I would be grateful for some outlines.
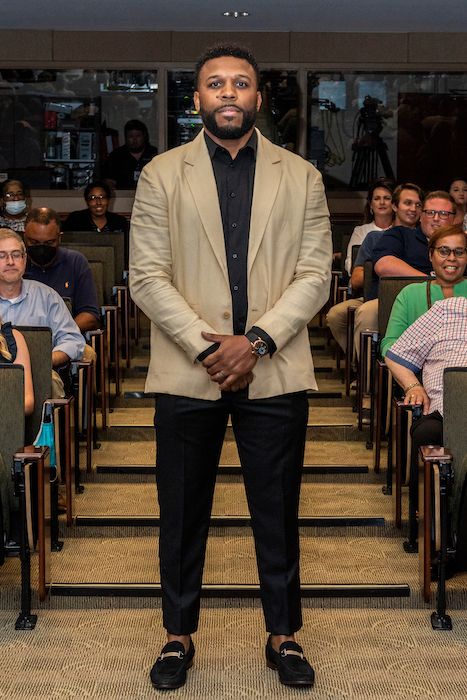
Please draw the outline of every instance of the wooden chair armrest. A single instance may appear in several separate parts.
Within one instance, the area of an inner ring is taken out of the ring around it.
[[[24,491],[24,518],[28,520],[26,503],[28,490],[27,486],[28,476],[28,465],[33,463],[37,465],[37,482],[38,494],[37,509],[39,568],[39,596],[41,601],[45,600],[50,582],[50,492],[50,478],[49,447],[28,445],[22,448],[13,454],[15,478],[15,485],[22,481],[21,491]],[[30,534],[32,540],[32,516]]]
[[[119,349],[119,317],[118,313],[119,309],[117,305],[101,305],[101,311],[106,321],[108,316],[112,316],[114,320],[112,329],[108,326],[112,324],[106,324],[107,339],[108,365],[111,366],[111,360],[110,353],[112,347],[114,354],[115,378],[116,388],[116,395],[119,396],[121,392],[120,383],[120,372]]]
[[[49,399],[45,402],[50,404],[55,408],[62,407],[64,411],[64,433],[63,437],[64,453],[65,486],[66,492],[66,517],[68,528],[72,525],[74,514],[74,485],[75,477],[74,472],[76,467],[75,462],[76,458],[74,452],[76,436],[74,432],[75,428],[74,411],[75,395],[66,397]]]
[[[14,460],[25,462],[27,461],[32,462],[37,462],[41,459],[45,458],[46,455],[49,450],[48,446],[40,446],[28,445],[30,446],[25,446],[16,451],[13,456]]]
[[[449,450],[441,446],[437,445],[430,445],[426,446],[420,446],[420,453],[423,461],[432,463],[441,461],[446,462],[452,462],[453,457]]]

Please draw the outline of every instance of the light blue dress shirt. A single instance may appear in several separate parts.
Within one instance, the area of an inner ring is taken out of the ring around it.
[[[36,281],[23,279],[21,292],[19,297],[13,300],[4,299],[0,295],[0,317],[4,323],[10,321],[13,326],[44,326],[52,328],[52,335],[53,351],[62,351],[72,360],[82,360],[85,344],[85,340],[62,299],[56,291],[46,285]]]

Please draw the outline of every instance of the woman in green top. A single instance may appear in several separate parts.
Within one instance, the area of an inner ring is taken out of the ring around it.
[[[427,311],[435,302],[452,297],[462,296],[467,298],[467,280],[463,279],[467,262],[467,235],[460,224],[442,226],[435,230],[428,242],[429,255],[435,275],[434,279],[423,282],[407,285],[397,296],[392,309],[385,336],[381,344],[381,351],[384,357],[386,352],[410,325]],[[442,416],[436,412],[422,417],[414,423],[411,430],[412,442],[409,490],[409,545],[415,548],[417,537],[417,527],[416,512],[418,508],[418,454],[419,446],[425,444],[443,444],[443,429]],[[429,400],[423,387],[414,374],[404,385],[406,396],[404,402],[408,404],[423,405],[428,412]]]
[[[434,302],[454,296],[460,296],[467,297],[467,280],[463,279],[467,262],[467,235],[460,224],[442,226],[434,231],[428,242],[429,255],[435,274],[434,279],[425,283],[410,284],[403,288],[396,298],[392,309],[385,336],[381,343],[381,351],[384,358],[386,352],[410,325],[430,308]]]

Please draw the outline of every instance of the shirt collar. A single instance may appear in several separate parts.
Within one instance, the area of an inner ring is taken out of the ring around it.
[[[26,280],[22,279],[21,282],[22,282],[21,291],[19,295],[15,298],[14,303],[19,303],[25,299],[28,295]],[[0,295],[0,299],[3,301],[11,304],[13,301],[5,298]]]
[[[222,152],[229,152],[221,146],[214,142],[206,132],[204,132],[204,136],[211,160],[212,160],[218,149]],[[240,153],[246,149],[250,147],[253,151],[255,159],[256,159],[258,139],[257,134],[255,129],[250,138],[243,148],[238,152]]]

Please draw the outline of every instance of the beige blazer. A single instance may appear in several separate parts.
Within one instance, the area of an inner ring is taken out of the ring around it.
[[[232,334],[232,307],[221,215],[215,178],[204,136],[203,131],[193,142],[156,156],[143,170],[138,184],[131,220],[130,247],[130,286],[132,299],[151,320],[151,355],[146,391],[213,400],[219,399],[219,389],[196,358],[211,344],[201,337],[201,330],[222,334]],[[251,399],[269,397],[316,387],[307,329],[307,324],[327,300],[329,292],[332,248],[328,209],[320,173],[304,159],[272,144],[258,132],[258,142],[247,266],[248,304],[247,330],[255,324],[268,333],[277,345],[276,354],[258,359],[248,393]]]

